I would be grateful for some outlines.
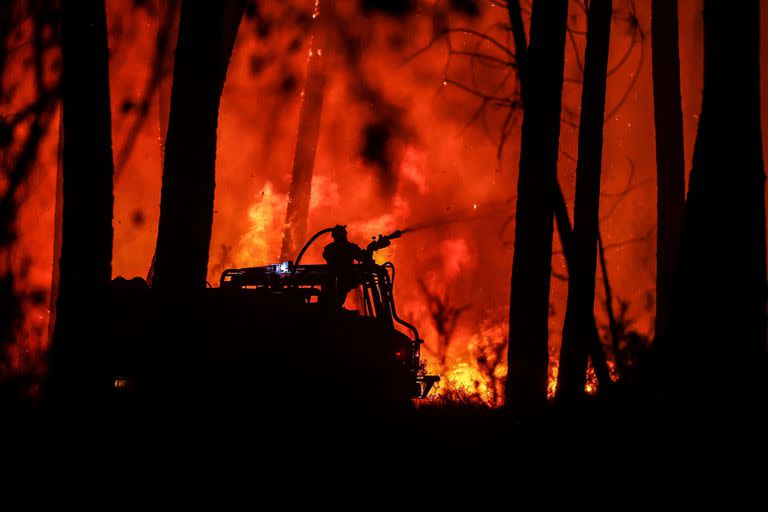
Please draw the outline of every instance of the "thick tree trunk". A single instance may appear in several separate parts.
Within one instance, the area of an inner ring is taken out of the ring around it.
[[[321,27],[317,9],[313,20],[312,41],[307,63],[307,77],[302,96],[300,115],[292,172],[292,176],[281,248],[281,260],[288,260],[294,258],[306,239],[312,180],[317,143],[319,137],[321,116],[325,90],[326,74],[322,27]],[[313,5],[317,6],[313,0]]]
[[[589,343],[592,333],[595,289],[599,202],[607,69],[612,9],[612,0],[592,0],[589,5],[584,77],[582,92],[574,218],[573,261],[569,271],[568,296],[558,377],[558,397],[567,400],[583,395],[586,377]]]
[[[88,404],[103,383],[101,354],[111,275],[113,188],[113,171],[106,18],[104,0],[65,0],[62,5],[63,172],[63,205],[60,273],[56,320],[50,355],[49,392],[55,403]]]
[[[760,121],[759,36],[759,1],[745,0],[737,6],[723,0],[706,0],[704,6],[704,83],[702,108],[693,158],[680,250],[680,261],[673,316],[670,320],[670,335],[666,344],[668,386],[690,398],[724,397],[731,401],[748,395],[759,375],[766,344],[766,295],[765,180]]]
[[[511,285],[508,362],[508,375],[506,389],[506,402],[508,406],[529,410],[543,405],[546,400],[548,359],[548,327],[553,225],[553,188],[556,184],[567,14],[568,6],[567,0],[533,0],[530,45],[528,55],[526,105],[523,118],[517,200],[515,238]]]
[[[219,105],[230,57],[246,2],[242,0],[225,0],[218,2],[203,2],[195,0],[183,0],[181,8],[178,40],[175,54],[169,123],[165,145],[158,238],[152,275],[152,287],[168,289],[201,288],[205,287],[213,216],[217,130]]]
[[[685,176],[684,149],[678,41],[678,0],[652,0],[651,35],[653,92],[657,173],[657,255],[655,336],[658,340],[664,336],[669,312],[672,277],[675,270],[683,221],[685,200]]]

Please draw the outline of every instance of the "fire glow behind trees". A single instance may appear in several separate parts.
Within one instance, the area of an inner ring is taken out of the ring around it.
[[[454,52],[481,53],[503,60],[509,57],[492,43],[452,31],[450,57],[443,37],[414,57],[447,28],[467,28],[505,41],[506,9],[479,1],[477,10],[454,9],[423,0],[398,13],[365,10],[352,2],[341,2],[328,25],[328,36],[339,51],[326,56],[327,81],[309,205],[308,233],[336,223],[347,224],[353,240],[364,244],[369,236],[471,210],[481,218],[475,222],[444,223],[410,234],[383,252],[398,265],[400,277],[395,288],[400,315],[417,323],[426,342],[425,355],[433,365],[445,355],[444,386],[465,387],[487,399],[506,371],[504,355],[497,366],[493,348],[505,343],[514,229],[514,203],[519,157],[519,119],[513,120],[501,160],[497,160],[498,139],[509,109],[485,105],[468,88],[503,97],[512,95],[515,79],[504,81],[508,68]],[[222,95],[219,117],[214,216],[207,281],[216,283],[223,268],[274,263],[279,257],[310,38],[308,1],[261,2],[259,8],[249,7],[239,30]],[[615,298],[630,303],[626,319],[635,319],[634,329],[643,336],[653,336],[655,272],[655,159],[650,56],[650,3],[615,0],[609,54],[600,223]],[[170,100],[172,65],[165,65],[166,72],[149,99],[149,113],[115,182],[113,276],[145,276],[154,253],[159,211],[163,144]],[[162,56],[154,54],[158,28],[173,30],[151,3],[109,1],[107,6],[114,149],[118,155],[132,129],[157,59],[173,60],[173,42]],[[0,270],[13,272],[18,295],[47,294],[51,284],[58,134],[56,129],[45,132],[32,170],[22,188],[16,230],[19,235],[0,264]],[[577,144],[586,15],[577,2],[570,3],[558,172],[566,199],[572,209]],[[702,71],[702,1],[680,1],[680,50],[686,167],[689,171],[701,103]],[[48,300],[24,300],[24,315],[16,330],[15,342],[7,348],[5,372],[38,371],[47,347]],[[25,65],[34,48],[22,44],[6,58],[3,90],[10,100],[0,107],[0,115],[7,118],[35,100],[34,75]],[[566,298],[565,263],[557,240],[554,249],[549,343],[551,353],[558,354]],[[430,295],[462,310],[446,354],[438,353],[438,325],[430,318]],[[53,84],[58,78],[55,48],[46,59],[46,81]],[[31,38],[32,21],[20,22],[18,42]],[[597,307],[596,320],[601,329],[607,324],[603,307]],[[310,250],[305,261],[319,261],[319,253]],[[29,128],[21,122],[19,137]],[[0,194],[9,185],[0,180]],[[557,369],[550,363],[550,381]],[[596,301],[603,301],[599,285]]]

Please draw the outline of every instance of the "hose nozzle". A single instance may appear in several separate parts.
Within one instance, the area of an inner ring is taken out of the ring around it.
[[[389,246],[392,239],[400,238],[402,235],[402,230],[397,230],[386,236],[381,234],[371,242],[368,244],[367,249],[371,252],[382,249]]]

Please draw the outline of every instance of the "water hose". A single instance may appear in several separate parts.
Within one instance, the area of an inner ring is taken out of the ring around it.
[[[297,257],[291,269],[291,275],[295,274],[295,272],[304,254],[311,244],[318,238],[324,234],[331,232],[335,228],[331,227],[332,228],[325,228],[319,231],[312,236],[305,244],[302,248]]]

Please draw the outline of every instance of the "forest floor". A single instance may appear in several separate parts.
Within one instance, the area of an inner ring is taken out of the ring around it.
[[[259,508],[289,510],[688,510],[719,503],[733,510],[754,509],[765,485],[765,422],[758,416],[718,418],[716,414],[674,412],[653,401],[592,399],[567,412],[553,407],[534,418],[520,419],[504,411],[466,404],[434,403],[390,414],[326,410],[321,406],[296,408],[285,404],[274,409],[236,410],[229,405],[211,408],[163,407],[150,410],[104,410],[73,420],[71,414],[51,414],[40,407],[5,404],[2,425],[3,461],[2,510],[100,510],[191,509],[234,510]]]

